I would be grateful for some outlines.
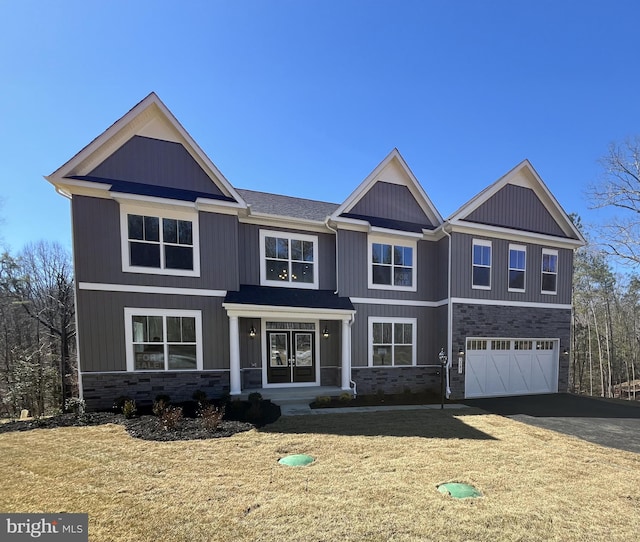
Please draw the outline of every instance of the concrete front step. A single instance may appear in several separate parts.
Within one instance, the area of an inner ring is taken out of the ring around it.
[[[246,400],[250,394],[256,392],[261,394],[263,399],[269,399],[275,404],[279,405],[296,404],[307,404],[315,400],[319,396],[338,396],[346,392],[339,387],[335,386],[312,386],[310,387],[278,388],[272,388],[250,389],[244,390],[240,396],[235,396]],[[348,389],[346,393],[352,393]]]

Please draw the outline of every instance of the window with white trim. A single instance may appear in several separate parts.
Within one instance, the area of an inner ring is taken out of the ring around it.
[[[526,276],[526,247],[519,245],[509,245],[509,270],[508,287],[509,291],[521,292],[525,292]]]
[[[491,241],[473,239],[472,268],[472,287],[476,289],[491,289],[491,257],[492,246]]]
[[[318,236],[284,232],[261,230],[260,235],[261,269],[261,285],[275,286],[318,289]]]
[[[368,288],[373,289],[387,289],[411,291],[416,291],[416,265],[415,256],[417,246],[415,242],[404,241],[400,242],[382,238],[370,237],[368,248],[369,255],[368,278]]]
[[[556,294],[557,292],[558,256],[558,251],[550,249],[542,249],[542,286],[541,290],[543,294]]]
[[[127,371],[177,371],[202,370],[202,327],[200,311],[125,308],[125,330]]]
[[[121,208],[122,263],[123,271],[128,272],[185,276],[199,276],[198,213],[166,211],[154,212],[152,208]]]
[[[416,319],[396,318],[385,318],[369,317],[369,366],[408,366],[416,364]]]

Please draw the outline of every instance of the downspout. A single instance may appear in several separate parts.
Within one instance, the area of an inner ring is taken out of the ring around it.
[[[77,268],[76,264],[75,243],[75,239],[73,227],[73,203],[72,196],[58,187],[55,187],[55,191],[64,198],[68,199],[70,204],[71,236],[72,257],[74,276],[74,318],[75,332],[76,354],[77,377],[78,395],[79,399],[84,400],[84,392],[81,371],[80,346],[79,341],[78,316],[78,285],[77,278],[75,274]]]
[[[324,222],[325,226],[331,231],[335,234],[335,267],[336,285],[336,289],[334,292],[335,295],[337,295],[339,290],[338,285],[339,276],[338,269],[338,233],[337,229],[332,228],[329,224],[330,216],[327,216]]]
[[[449,243],[448,252],[448,268],[447,272],[448,280],[447,303],[448,310],[447,321],[447,347],[448,359],[446,367],[446,396],[448,400],[451,394],[450,381],[450,371],[452,364],[452,325],[453,321],[452,308],[451,285],[452,275],[452,238],[450,233],[446,229],[446,225],[443,224],[442,231],[448,238]]]
[[[324,222],[326,227],[335,234],[335,266],[336,288],[333,294],[338,295],[339,289],[339,273],[338,260],[339,256],[338,245],[338,230],[333,228],[329,224],[330,216],[327,216]],[[351,378],[352,374],[351,369],[351,342],[349,345],[349,382],[353,390],[354,397],[357,397],[357,383]],[[350,319],[348,323],[350,330],[355,320],[355,313]],[[348,336],[351,337],[351,331]],[[344,336],[341,340],[345,340]]]

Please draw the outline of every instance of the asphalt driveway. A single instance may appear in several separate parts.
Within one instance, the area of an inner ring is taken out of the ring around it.
[[[640,402],[596,398],[566,394],[551,394],[510,397],[488,398],[464,400],[464,404],[475,407],[525,423],[571,435],[594,443],[619,449],[640,453]]]

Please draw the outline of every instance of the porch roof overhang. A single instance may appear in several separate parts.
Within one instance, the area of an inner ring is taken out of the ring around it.
[[[246,317],[283,317],[287,315],[308,316],[306,317],[319,316],[325,319],[343,320],[352,318],[356,311],[349,297],[341,297],[331,290],[323,290],[284,288],[249,285],[241,285],[238,291],[228,291],[223,304],[229,316]]]

